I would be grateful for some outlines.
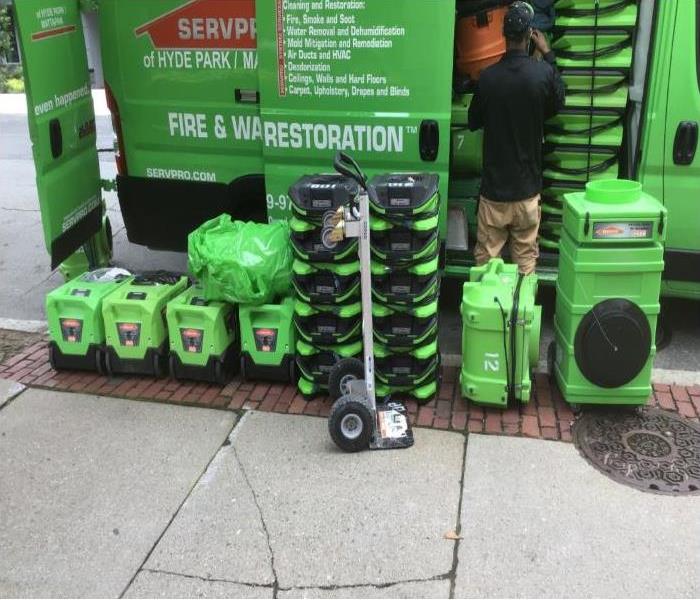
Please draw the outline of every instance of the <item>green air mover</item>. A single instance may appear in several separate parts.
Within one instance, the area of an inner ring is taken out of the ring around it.
[[[371,266],[372,276],[372,290],[374,299],[385,304],[412,306],[431,301],[439,293],[438,257],[434,256],[425,262],[399,268],[373,261]]]
[[[100,269],[82,275],[54,290],[46,296],[46,310],[50,336],[49,353],[51,366],[55,369],[74,369],[104,371],[103,355],[105,336],[102,308],[104,298],[130,280],[130,273],[121,269]]]
[[[403,222],[407,219],[423,219],[437,215],[439,210],[439,195],[438,191],[439,179],[437,175],[424,173],[402,173],[400,174],[379,175],[373,178],[369,184],[376,190],[376,197],[370,200],[373,214],[385,220]]]
[[[630,68],[632,61],[633,29],[621,28],[568,28],[554,27],[551,47],[556,52],[557,64],[563,69],[572,67],[595,68]]]
[[[259,379],[284,382],[295,382],[294,351],[296,336],[293,320],[294,306],[294,298],[286,298],[279,304],[270,304],[258,306],[239,305],[239,313],[241,348],[241,374],[243,379]]]
[[[558,144],[585,145],[589,143],[598,146],[620,146],[622,142],[625,111],[618,109],[600,109],[568,108],[562,110],[558,115],[548,121],[545,127],[546,139],[549,144]]]
[[[351,179],[337,174],[322,174],[302,177],[289,190],[289,194],[292,201],[292,209],[294,216],[305,222],[324,226],[324,221],[329,215],[333,215],[339,207],[349,204],[357,195],[359,188],[358,184]]]
[[[427,304],[419,304],[411,307],[391,306],[375,302],[372,309],[373,317],[374,338],[377,342],[386,346],[399,347],[403,345],[420,346],[436,336],[438,329],[438,303],[436,299]]]
[[[297,257],[305,262],[334,263],[355,261],[357,254],[357,240],[348,238],[338,242],[332,241],[329,236],[331,228],[325,228],[321,225],[311,224],[293,217],[290,221],[292,247]]]
[[[352,343],[332,346],[320,346],[309,344],[300,340],[297,344],[297,362],[300,378],[298,384],[299,391],[307,398],[328,391],[329,377],[333,368],[342,358],[356,358],[361,360],[362,356],[363,345],[361,340]]]
[[[317,264],[311,265],[295,259],[293,266],[293,284],[297,297],[308,304],[342,304],[359,299],[360,287],[359,262],[328,264]]]
[[[544,172],[543,176],[545,180],[561,181],[563,180],[584,182],[590,179],[604,179],[618,176],[619,166],[619,147],[600,147],[584,145],[574,146],[551,145],[547,144],[544,150]]]
[[[164,374],[168,357],[168,332],[165,317],[166,306],[169,301],[187,288],[189,283],[187,277],[165,272],[142,273],[126,284],[118,288],[103,301],[103,313],[106,336],[106,367],[108,373],[135,373],[152,375],[159,377]]]
[[[555,346],[550,347],[549,362],[565,399],[572,404],[645,404],[651,392],[651,371],[655,348],[655,332],[663,267],[663,241],[665,236],[666,210],[658,201],[641,191],[641,183],[625,180],[588,182],[585,192],[567,194],[564,215],[564,227],[560,249],[555,318]]]
[[[389,401],[395,395],[408,396],[412,397],[420,404],[424,404],[428,403],[436,397],[439,385],[439,374],[435,377],[431,378],[424,384],[416,386],[391,386],[377,380],[375,391],[378,399],[385,401]]]
[[[630,28],[635,26],[637,18],[637,9],[636,0],[559,0],[556,4],[556,22],[559,27],[578,27],[589,28],[595,26]]]
[[[169,302],[167,306],[167,318],[170,347],[170,357],[169,362],[171,376],[176,379],[191,379],[223,384],[227,382],[231,376],[238,372],[240,351],[239,332],[235,307],[227,303],[205,300],[203,288],[198,285],[189,288]]]
[[[439,245],[438,234],[438,217],[436,215],[425,219],[407,220],[400,223],[387,221],[376,217],[371,219],[371,250],[373,258],[377,261],[387,265],[395,265],[414,264],[419,261],[426,261],[437,255]]]
[[[387,346],[380,344],[375,344],[375,369],[377,381],[391,387],[409,386],[413,388],[422,386],[436,380],[440,361],[437,343],[437,334],[430,339],[424,345],[416,347],[405,347]]]
[[[461,311],[463,327],[462,344],[462,366],[460,378],[462,395],[477,403],[502,407],[507,405],[510,398],[528,402],[531,395],[530,369],[538,363],[541,316],[541,307],[535,304],[538,278],[534,275],[520,276],[516,265],[506,265],[502,259],[492,259],[485,265],[471,269],[470,281],[464,284]]]
[[[328,305],[316,304],[312,306],[297,300],[295,304],[294,320],[300,338],[312,344],[346,344],[356,341],[362,337],[362,322],[361,318],[362,308],[360,302],[344,305]]]
[[[566,88],[565,106],[569,109],[624,109],[628,101],[629,77],[627,70],[623,69],[577,68],[561,69],[561,76]]]

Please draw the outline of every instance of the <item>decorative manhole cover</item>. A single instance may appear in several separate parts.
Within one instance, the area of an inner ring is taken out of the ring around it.
[[[648,492],[671,495],[700,494],[700,425],[672,413],[657,409],[644,407],[635,410],[623,409],[590,410],[582,414],[575,424],[573,430],[574,443],[585,459],[597,469],[616,481]]]

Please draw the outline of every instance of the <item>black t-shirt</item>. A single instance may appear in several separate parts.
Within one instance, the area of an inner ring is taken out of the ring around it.
[[[523,51],[508,51],[499,62],[482,71],[475,94],[469,107],[468,124],[470,131],[484,128],[481,194],[489,200],[505,202],[523,200],[542,192],[542,150],[544,121],[556,114],[563,107],[565,92],[563,82],[556,67],[554,54],[551,50],[542,61],[533,60]]]

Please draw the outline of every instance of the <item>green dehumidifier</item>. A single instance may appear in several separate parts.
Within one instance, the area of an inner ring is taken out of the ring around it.
[[[258,306],[248,305],[239,305],[239,312],[241,351],[240,366],[242,379],[258,379],[282,382],[294,382],[296,378],[296,367],[294,358],[296,339],[293,317],[294,311],[294,298],[286,298],[279,304],[270,304]]]
[[[51,366],[56,370],[68,369],[104,371],[104,353],[105,333],[102,313],[103,299],[130,280],[130,272],[112,267],[85,273],[49,293],[46,299],[46,308],[50,339],[49,344],[49,357]]]
[[[239,331],[235,306],[224,302],[207,301],[204,296],[204,290],[199,284],[187,289],[167,304],[167,319],[170,348],[169,366],[171,376],[176,379],[189,379],[224,384],[239,371],[240,344]]]
[[[106,336],[106,369],[109,374],[142,374],[160,377],[165,373],[168,357],[168,332],[165,318],[166,306],[169,301],[188,287],[189,282],[187,277],[165,272],[142,273],[118,289],[104,300],[102,309]]]

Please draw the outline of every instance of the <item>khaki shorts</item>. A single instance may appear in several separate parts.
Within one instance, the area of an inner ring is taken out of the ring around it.
[[[509,238],[511,259],[518,264],[520,273],[527,274],[534,272],[539,254],[539,249],[537,240],[541,214],[539,203],[540,195],[525,200],[513,202],[493,202],[481,196],[479,204],[477,242],[475,249],[475,258],[477,265],[482,265],[492,258],[498,257]]]

